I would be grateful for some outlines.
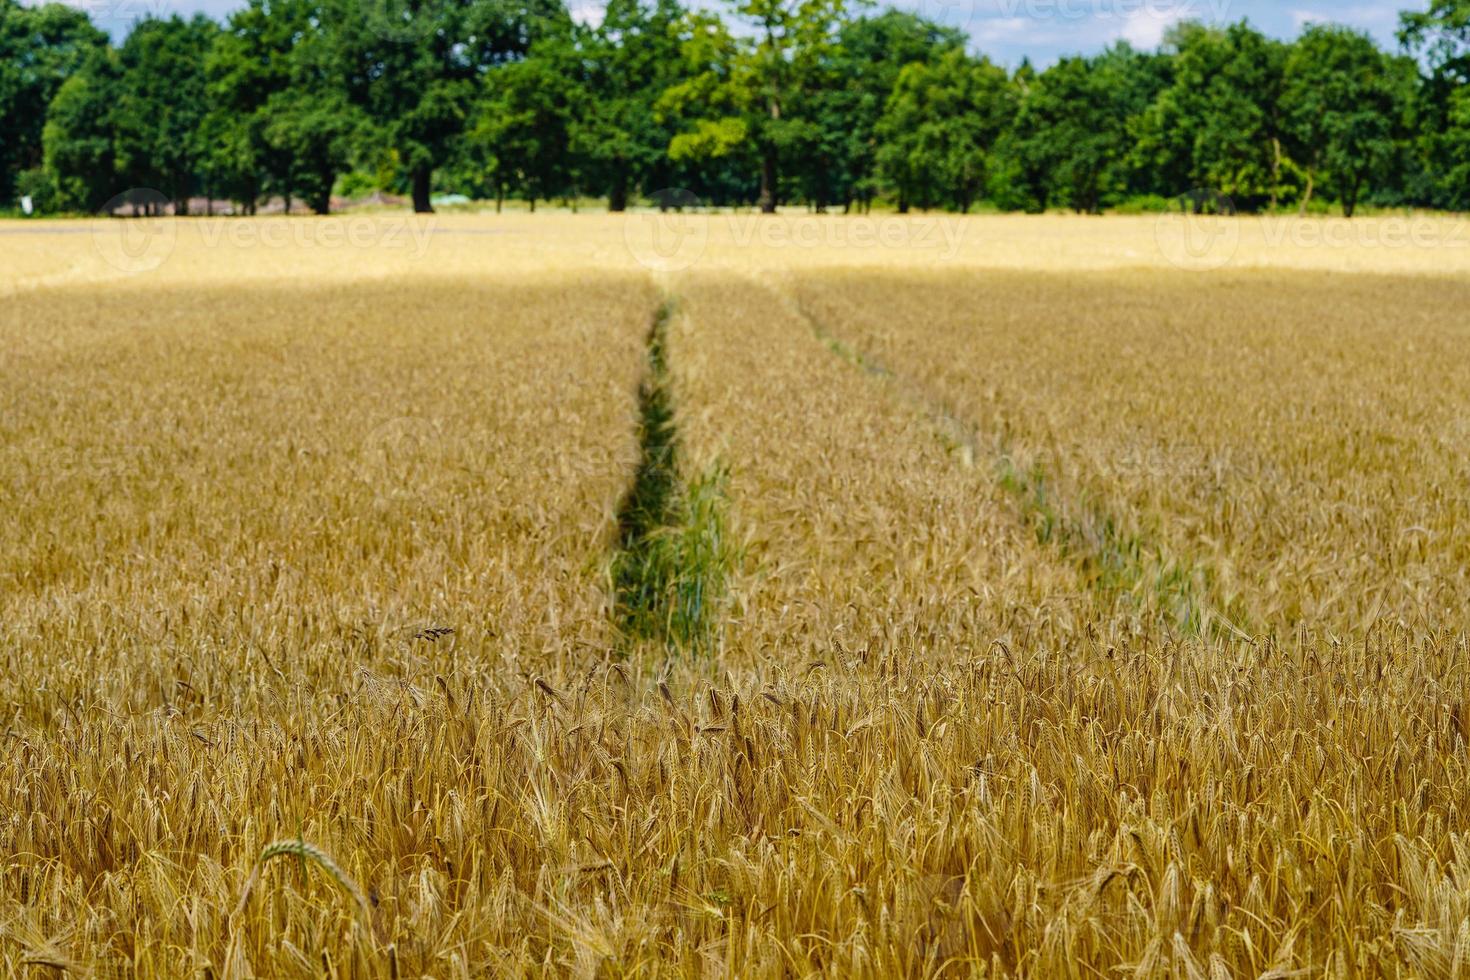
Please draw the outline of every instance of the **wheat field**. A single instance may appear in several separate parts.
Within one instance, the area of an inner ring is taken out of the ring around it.
[[[18,976],[1435,977],[1470,974],[1470,501],[1470,238],[1457,218],[1271,219],[546,214],[0,223],[0,972]]]

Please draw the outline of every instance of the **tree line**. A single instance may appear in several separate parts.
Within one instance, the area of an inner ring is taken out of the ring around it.
[[[271,197],[328,211],[333,195],[399,192],[425,212],[436,192],[531,202],[596,197],[616,211],[663,188],[683,188],[710,204],[857,210],[882,206],[968,211],[982,202],[1003,210],[1154,208],[1193,188],[1199,208],[1226,199],[1238,210],[1339,207],[1349,216],[1363,204],[1470,209],[1470,0],[1432,0],[1427,11],[1401,14],[1400,50],[1386,51],[1366,34],[1332,24],[1308,25],[1292,42],[1270,38],[1249,25],[1177,24],[1154,52],[1118,43],[1096,56],[1064,58],[1042,71],[1025,62],[1010,72],[969,49],[964,33],[903,11],[852,11],[844,0],[727,0],[724,14],[670,0],[611,0],[596,26],[575,21],[562,0],[251,0],[221,24],[202,16],[143,19],[116,45],[76,7],[0,0],[0,208],[26,198],[43,211],[95,212],[125,188],[151,188],[185,212],[191,196],[233,201],[245,213]]]

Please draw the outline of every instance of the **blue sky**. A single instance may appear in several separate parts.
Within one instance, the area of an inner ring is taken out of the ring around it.
[[[1043,66],[1064,55],[1095,52],[1121,38],[1143,48],[1154,48],[1170,24],[1187,19],[1224,23],[1246,18],[1262,30],[1280,37],[1293,37],[1306,21],[1334,21],[1369,31],[1385,45],[1395,45],[1393,36],[1400,8],[1426,6],[1426,0],[1142,0],[892,0],[896,6],[917,11],[937,21],[967,30],[977,50],[1010,67],[1026,56]],[[240,0],[67,0],[73,5],[90,12],[97,24],[120,38],[131,23],[146,15],[191,14],[199,10],[220,18],[238,5]],[[596,0],[569,0],[576,15],[593,20],[600,10]],[[704,5],[718,6],[717,0],[706,0]]]
[[[1423,2],[1348,0],[904,0],[901,4],[968,31],[977,49],[1010,66],[1027,56],[1041,64],[1047,64],[1066,54],[1091,54],[1122,38],[1145,50],[1156,47],[1171,24],[1184,20],[1226,23],[1247,19],[1266,33],[1285,38],[1294,37],[1306,23],[1332,21],[1367,31],[1385,45],[1397,47],[1394,35],[1400,10],[1426,6]]]

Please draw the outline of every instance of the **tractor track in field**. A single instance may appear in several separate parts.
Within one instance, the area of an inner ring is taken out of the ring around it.
[[[625,653],[639,642],[659,643],[669,651],[705,652],[716,639],[719,612],[734,555],[725,532],[725,473],[718,464],[696,475],[684,472],[668,362],[667,331],[677,303],[670,295],[656,309],[645,340],[647,367],[638,391],[640,458],[632,481],[617,511],[617,546],[611,564],[616,619]]]
[[[1065,498],[1039,462],[1020,463],[1021,453],[1004,432],[986,440],[977,424],[963,417],[946,399],[839,336],[787,291],[767,282],[759,282],[809,327],[814,338],[833,354],[889,389],[891,393],[928,423],[935,436],[965,468],[988,467],[991,477],[1017,508],[1019,519],[1032,530],[1039,541],[1059,551],[1084,574],[1096,594],[1109,604],[1124,601],[1156,605],[1180,631],[1190,635],[1207,635],[1249,640],[1250,636],[1241,625],[1245,616],[1219,599],[1211,566],[1190,556],[1170,559],[1164,547],[1138,528],[1131,516],[1114,514],[1092,501]]]

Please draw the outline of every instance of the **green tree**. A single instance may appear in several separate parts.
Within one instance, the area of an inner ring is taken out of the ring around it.
[[[302,197],[319,214],[328,210],[332,185],[364,138],[366,123],[360,108],[349,99],[350,66],[344,59],[333,9],[322,0],[254,0],[233,15],[207,58],[208,93],[214,108],[200,125],[201,167],[210,183],[251,208],[261,194],[280,193],[289,207],[293,198]]]
[[[609,0],[601,25],[583,37],[581,110],[571,122],[571,146],[590,185],[606,192],[610,211],[624,211],[634,189],[652,190],[647,185],[665,156],[673,132],[655,110],[660,94],[678,80],[679,59],[677,27],[685,13],[677,0],[655,0],[650,5],[638,0]]]
[[[908,12],[888,10],[876,16],[856,18],[841,25],[837,44],[829,50],[821,85],[803,91],[796,113],[809,122],[810,141],[799,149],[795,169],[802,195],[820,211],[829,203],[842,202],[846,210],[855,200],[860,208],[867,208],[880,186],[877,164],[879,145],[877,127],[902,69],[909,64],[932,63],[948,51],[963,49],[965,38],[959,31],[937,25]]]
[[[56,3],[25,7],[13,0],[0,0],[0,204],[13,200],[15,178],[19,172],[41,168],[44,158],[43,133],[49,107],[65,81],[80,71],[87,61],[107,48],[107,36],[91,24],[86,15],[74,7]]]
[[[666,151],[673,165],[688,168],[703,168],[715,163],[743,168],[755,159],[750,134],[751,99],[754,87],[749,78],[749,60],[742,56],[741,44],[717,15],[701,11],[690,11],[676,26],[679,55],[678,80],[661,94],[655,104],[656,117],[675,131]]]
[[[195,133],[196,157],[203,189],[210,198],[223,197],[235,202],[244,213],[254,213],[257,203],[263,192],[264,175],[261,148],[265,140],[260,131],[259,121],[253,114],[243,116],[215,105],[206,113]]]
[[[1221,29],[1188,22],[1171,30],[1166,45],[1172,54],[1172,78],[1140,122],[1138,130],[1138,164],[1154,174],[1167,195],[1206,188],[1230,195],[1241,209],[1275,205],[1280,192],[1284,152],[1282,140],[1284,124],[1280,112],[1286,48],[1243,22]]]
[[[966,212],[984,185],[988,155],[996,140],[1009,124],[1015,110],[1007,73],[984,59],[971,59],[962,49],[948,49],[931,64],[922,61],[909,64],[901,70],[876,131],[878,140],[877,161],[880,172],[897,191],[899,212],[906,212],[911,204],[924,208],[947,204]]]
[[[524,56],[541,36],[567,32],[571,21],[561,0],[361,0],[333,0],[331,22],[349,73],[349,98],[382,128],[384,144],[391,149],[407,177],[415,212],[430,212],[434,171],[452,157],[474,117],[485,75]]]
[[[189,198],[194,189],[197,169],[197,133],[207,109],[204,58],[220,28],[201,14],[188,22],[176,16],[167,20],[149,18],[134,26],[119,51],[118,101],[113,112],[116,164],[121,182],[130,187],[147,187],[157,190],[174,203],[176,213],[187,213]]]
[[[44,167],[56,189],[58,206],[64,209],[96,211],[117,193],[116,162],[113,115],[119,100],[121,80],[115,52],[106,47],[92,52],[83,66],[60,86],[48,109],[43,134]]]
[[[1346,215],[1352,217],[1366,184],[1384,173],[1395,158],[1406,108],[1413,93],[1413,76],[1403,63],[1387,57],[1366,34],[1331,25],[1314,25],[1305,30],[1292,47],[1285,63],[1284,108],[1292,151],[1308,175],[1300,207],[1305,212],[1315,190],[1317,176],[1325,170],[1330,175]]]
[[[1012,171],[1028,175],[1029,195],[1033,205],[1063,204],[1080,213],[1097,213],[1130,190],[1131,132],[1147,104],[1151,77],[1149,58],[1122,42],[1095,59],[1066,58],[1027,83],[1012,135],[1005,150],[1013,158]]]
[[[347,168],[353,156],[362,127],[359,114],[342,92],[329,89],[320,91],[307,86],[296,85],[272,96],[264,106],[262,135],[265,143],[275,155],[292,161],[291,170],[293,188],[316,214],[327,214],[330,209],[331,192],[337,176]]]
[[[564,35],[547,37],[535,44],[527,57],[495,69],[486,79],[487,89],[472,136],[487,149],[499,196],[507,186],[519,188],[534,211],[537,200],[546,200],[567,189],[574,179],[570,150],[574,107],[583,93],[570,69],[579,57],[569,30]]]
[[[690,71],[688,79],[670,88],[661,101],[664,111],[681,115],[691,127],[671,140],[670,153],[675,160],[705,160],[723,158],[749,148],[759,163],[760,185],[758,204],[763,212],[773,213],[780,199],[781,157],[809,137],[810,121],[790,111],[801,103],[803,92],[819,84],[837,41],[836,33],[846,11],[845,0],[732,0],[732,10],[752,33],[736,37],[716,18],[704,14],[687,20],[685,62]]]
[[[252,211],[258,199],[271,191],[282,193],[288,206],[295,191],[294,159],[268,143],[265,133],[267,103],[292,87],[294,50],[303,43],[320,42],[320,11],[312,0],[252,0],[232,14],[205,62],[211,109],[200,130],[210,137],[200,164],[213,185]]]
[[[1470,75],[1470,0],[1430,0],[1429,10],[1404,12],[1400,16],[1400,40],[1408,46],[1425,54],[1436,70],[1449,70],[1463,79]]]
[[[1434,205],[1462,210],[1470,207],[1470,0],[1431,0],[1428,11],[1402,13],[1400,40],[1427,63],[1429,71],[1413,104],[1413,124],[1425,168],[1430,176],[1429,201]]]

